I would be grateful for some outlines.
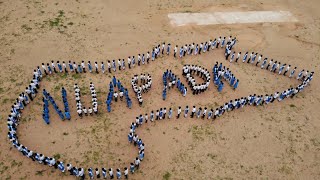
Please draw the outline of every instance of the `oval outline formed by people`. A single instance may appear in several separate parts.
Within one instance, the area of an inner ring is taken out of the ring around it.
[[[121,177],[122,172],[126,178],[129,171],[133,173],[139,168],[141,162],[144,158],[145,144],[136,132],[136,129],[143,126],[144,122],[158,120],[187,117],[196,118],[215,120],[227,112],[250,106],[254,106],[267,105],[272,103],[276,100],[280,102],[286,98],[293,97],[304,89],[309,84],[313,77],[314,72],[302,70],[295,77],[297,67],[293,68],[289,65],[268,59],[257,53],[242,53],[245,54],[242,58],[240,51],[236,57],[236,52],[232,51],[238,40],[230,36],[228,40],[220,37],[205,43],[184,45],[180,47],[179,57],[175,56],[178,51],[177,45],[174,49],[173,53],[170,53],[170,44],[164,44],[156,46],[152,49],[152,53],[151,62],[156,61],[159,56],[172,55],[176,58],[180,59],[189,55],[199,55],[218,48],[225,48],[224,53],[226,60],[231,63],[237,63],[241,57],[244,64],[250,64],[259,68],[291,78],[295,78],[301,83],[294,88],[290,87],[281,92],[275,92],[270,94],[262,95],[252,94],[246,97],[237,98],[226,102],[215,109],[211,109],[204,107],[187,106],[183,107],[179,106],[176,113],[173,112],[173,107],[165,107],[155,112],[148,113],[144,116],[138,115],[135,121],[131,123],[128,137],[128,141],[138,147],[139,152],[136,158],[126,167],[122,170],[117,168],[116,173],[116,177]],[[12,142],[13,146],[25,156],[35,161],[57,168],[62,172],[69,171],[73,176],[84,178],[86,173],[91,179],[94,175],[92,168],[81,168],[61,161],[57,161],[53,158],[40,153],[36,153],[22,145],[19,141],[16,133],[19,119],[21,115],[23,108],[29,104],[36,96],[40,87],[40,80],[50,74],[56,74],[64,72],[68,74],[86,72],[86,67],[83,61],[79,64],[74,62],[73,65],[69,60],[69,69],[65,63],[61,64],[57,61],[57,65],[52,61],[51,66],[42,64],[42,70],[38,67],[34,72],[33,79],[24,92],[20,94],[17,100],[12,107],[8,120],[8,138]],[[235,90],[239,84],[239,79],[236,79],[229,69],[220,64],[216,63],[212,69],[212,72],[199,66],[186,64],[181,74],[188,80],[188,84],[192,90],[194,95],[200,94],[206,90],[212,80],[217,87],[220,93],[223,87],[222,77]],[[70,112],[66,96],[66,91],[62,88],[62,97],[65,107],[65,113],[63,114],[56,104],[54,100],[47,91],[43,89],[44,112],[43,117],[46,123],[49,124],[49,102],[52,104],[63,121],[65,117],[70,120]],[[163,100],[166,100],[167,87],[176,86],[181,93],[185,96],[187,92],[186,86],[177,81],[178,76],[167,70],[163,75],[163,82],[164,86],[163,95]],[[127,107],[131,109],[131,100],[126,89],[114,78],[111,83],[110,81],[108,98],[106,102],[109,113],[111,110],[110,104],[113,98],[117,101],[118,94],[115,96],[113,88],[117,87],[124,94],[120,94],[120,99],[124,96],[127,102]],[[152,74],[145,73],[148,75],[141,75],[140,81],[143,85],[138,88],[137,83],[140,77],[136,76],[132,79],[132,84],[138,98],[140,105],[142,105],[142,101],[141,93],[148,91],[152,84]],[[77,84],[74,87],[76,95],[77,105],[77,110],[79,115],[95,112],[98,113],[98,104],[96,98],[96,91],[92,82],[90,88],[92,99],[93,110],[83,111],[80,99],[80,89]],[[130,69],[135,67],[135,60],[129,56],[127,64],[119,59],[118,67],[115,62],[111,65],[110,61],[107,62],[108,73],[112,70],[125,70],[126,64]],[[105,72],[104,64],[98,65],[96,61],[94,67],[89,62],[88,65],[89,72],[94,73]],[[102,177],[108,176],[113,177],[113,168],[108,169],[102,168]],[[192,74],[195,74],[203,78],[205,82],[201,84],[196,84]],[[144,53],[142,58],[138,56],[138,65],[145,64]],[[146,59],[148,65],[150,56],[148,51]],[[95,173],[100,176],[98,168]],[[212,73],[214,78],[210,79]]]

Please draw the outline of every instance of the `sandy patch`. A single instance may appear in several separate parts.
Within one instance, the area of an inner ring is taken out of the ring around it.
[[[275,22],[297,22],[298,20],[288,11],[250,11],[246,12],[224,12],[202,13],[172,13],[168,14],[169,19],[171,24],[177,26],[182,26],[190,24],[202,25],[221,24],[231,24],[252,23]]]

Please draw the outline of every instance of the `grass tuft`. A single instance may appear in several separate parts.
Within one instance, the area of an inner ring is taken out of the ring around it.
[[[172,175],[168,172],[167,172],[163,175],[163,179],[165,180],[169,180],[171,176]]]

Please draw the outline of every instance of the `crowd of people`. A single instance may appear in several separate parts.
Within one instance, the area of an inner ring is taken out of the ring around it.
[[[131,81],[132,88],[135,93],[140,106],[142,106],[143,102],[142,93],[144,93],[148,92],[151,88],[152,83],[152,79],[150,74],[141,74],[140,76],[135,74]],[[139,81],[140,81],[142,85],[138,86]]]
[[[113,99],[116,103],[118,100],[118,96],[122,102],[124,96],[127,104],[127,106],[130,110],[132,106],[132,102],[129,96],[128,91],[122,84],[119,79],[118,82],[114,75],[111,82],[109,84],[109,91],[108,93],[106,102],[107,106],[107,111],[110,112],[111,112],[111,107],[112,101]],[[114,88],[118,88],[119,94],[118,92],[114,90]]]
[[[94,72],[99,73],[100,71],[105,74],[105,66],[103,61],[102,63],[94,62],[93,66],[89,60],[87,63],[87,67],[85,62],[78,63],[69,61],[68,63],[57,61],[58,62],[51,61],[51,63],[43,64],[41,65],[42,69],[38,66],[34,71],[32,80],[26,88],[24,93],[21,93],[16,101],[12,106],[10,113],[8,116],[8,130],[9,128],[8,136],[14,147],[15,147],[24,155],[31,159],[40,163],[58,168],[62,172],[68,171],[73,175],[84,179],[85,175],[86,174],[90,177],[93,177],[93,171],[89,168],[87,173],[85,172],[84,168],[78,168],[67,163],[66,169],[64,163],[60,161],[56,161],[53,157],[49,157],[39,153],[34,152],[25,147],[21,144],[19,144],[18,138],[16,132],[21,113],[26,105],[35,98],[39,88],[39,83],[44,75],[49,76],[47,75],[62,73],[90,73]],[[163,43],[162,46],[158,45],[152,49],[151,58],[152,61],[156,60],[159,56],[163,56],[165,54],[170,55],[170,51],[171,45]],[[146,57],[138,55],[137,64],[134,56],[129,57],[127,64],[130,70],[136,63],[138,66],[149,63],[150,56],[149,52],[146,53]],[[108,72],[120,70],[125,70],[126,64],[123,60],[118,59],[118,66],[114,60],[108,60],[107,63]],[[82,108],[82,105],[80,99],[80,89],[76,84],[75,89],[77,112],[81,117],[87,111]],[[130,164],[130,171],[133,173],[139,166],[141,159],[144,155],[144,149],[139,151],[138,157]],[[163,118],[165,110],[157,111],[155,120]],[[152,81],[150,76],[145,85],[144,91],[146,91],[151,87]],[[92,114],[92,111],[96,113],[98,112],[97,106],[87,109],[88,114]],[[138,99],[141,105],[143,101],[141,95],[142,87],[133,88],[138,90],[140,97]],[[193,51],[200,54],[201,54],[202,48],[198,47]],[[129,170],[124,167],[123,173],[126,178]],[[102,177],[106,176],[106,169],[102,167]],[[110,167],[109,172],[109,176],[113,178],[113,171]],[[66,102],[66,93],[62,91],[64,102]],[[116,174],[120,178],[121,176],[121,172],[118,168]],[[184,56],[187,51],[191,51],[191,55],[193,50],[190,50],[191,46],[189,48],[185,49]],[[172,109],[169,110],[170,118],[172,117]],[[150,116],[150,120],[153,122],[154,116]],[[96,168],[96,177],[100,176],[97,170]],[[211,43],[204,43],[208,48]],[[177,83],[183,87],[185,86],[179,83],[178,79]],[[66,115],[70,111],[65,111],[65,115]],[[175,58],[176,51],[175,49],[174,56]],[[215,41],[216,44],[221,42]],[[65,106],[65,110],[69,107]],[[45,104],[48,105],[49,102]],[[235,39],[233,39],[234,43]]]
[[[64,106],[64,113],[61,111],[55,102],[52,96],[44,89],[43,90],[43,112],[42,117],[46,124],[50,124],[49,106],[49,102],[52,104],[55,110],[58,114],[59,116],[62,120],[66,119],[70,120],[71,118],[69,106],[67,98],[67,93],[63,86],[61,92],[62,95],[62,98]]]
[[[212,119],[213,120],[221,116],[226,112],[229,112],[247,106],[256,106],[267,105],[274,102],[276,99],[279,103],[286,98],[293,98],[297,94],[302,91],[309,84],[313,77],[314,72],[312,72],[303,78],[301,83],[297,87],[293,88],[289,88],[280,93],[276,91],[274,94],[258,95],[254,94],[247,97],[242,97],[237,99],[231,100],[223,105],[215,109],[215,110],[204,107],[205,108],[193,106],[191,112],[188,105],[186,106],[183,111],[184,118],[188,118],[190,114],[190,118]],[[131,122],[130,130],[128,135],[128,139],[130,143],[134,142],[134,145],[138,144],[139,149],[142,142],[141,138],[138,138],[138,135],[135,133],[137,128],[143,125],[143,123],[148,123],[149,116],[152,123],[155,120],[161,121],[167,118],[171,119],[173,115],[173,111],[170,107],[167,115],[166,108],[161,108],[156,110],[156,115],[154,115],[154,110],[151,110],[150,115],[147,112],[143,117],[141,113],[136,119],[135,122]],[[181,106],[179,106],[177,110],[176,118],[179,119],[182,112]],[[144,149],[144,143],[143,146]]]
[[[180,47],[179,52],[179,57],[181,58],[185,56],[186,55],[197,55],[209,51],[217,48],[224,47],[226,43],[230,43],[228,44],[231,45],[232,48],[236,43],[237,41],[236,37],[229,36],[228,40],[226,40],[226,37],[221,38],[220,36],[218,39],[216,38],[212,41],[211,39],[207,42],[202,43],[198,44],[193,43],[188,45],[189,44],[185,44],[185,45]],[[178,49],[178,45],[176,45],[174,49],[174,58],[176,58],[177,53]],[[167,54],[169,54],[168,52]]]
[[[81,95],[80,88],[77,83],[76,85],[75,83],[74,88],[76,104],[77,112],[79,116],[80,117],[82,118],[84,114],[86,116],[96,114],[98,113],[98,104],[96,92],[94,85],[91,81],[89,86],[92,102],[92,109],[90,106],[87,110],[82,104],[81,99]],[[90,72],[90,69],[89,70]]]
[[[281,63],[282,62],[271,59],[270,59],[268,63],[268,59],[266,56],[262,61],[263,55],[259,53],[259,57],[257,52],[251,52],[249,56],[247,51],[243,56],[242,58],[242,62],[244,63],[246,62],[251,64],[255,64],[255,67],[259,65],[261,69],[265,69],[270,71],[271,72],[276,73],[280,75],[287,76],[287,73],[291,72],[288,75],[290,78],[293,77],[297,69],[297,67],[292,68],[291,70],[291,65],[286,63],[281,64]],[[232,47],[228,42],[225,49],[225,54],[226,60],[228,60],[232,63],[234,59],[236,52],[234,51],[231,56],[230,56]],[[314,72],[310,72],[307,70],[302,69],[298,74],[296,78],[297,79],[302,81],[311,74],[315,73]],[[238,59],[241,59],[241,52],[238,52],[235,62],[238,62]],[[258,57],[256,62],[256,57]],[[229,58],[229,56],[230,57],[230,61]]]
[[[190,87],[193,92],[193,95],[197,95],[201,93],[202,93],[208,89],[210,82],[210,74],[208,70],[203,68],[203,67],[195,65],[184,65],[182,72],[182,75],[187,79],[189,87]],[[197,75],[198,76],[204,80],[204,83],[198,84],[197,84],[193,75]]]
[[[97,96],[94,84],[91,82],[90,81],[90,86],[89,84],[90,90],[92,101],[92,109],[95,114],[99,113],[98,112],[98,103]],[[89,111],[88,111],[91,116],[92,112],[90,109],[91,109],[89,106]],[[86,113],[85,114],[86,116]]]
[[[80,63],[69,61],[67,62],[63,60],[61,64],[59,60],[58,62],[51,61],[51,63],[41,63],[42,71],[39,66],[34,70],[34,74],[38,74],[36,75],[42,77],[43,72],[46,75],[50,75],[54,73],[63,73],[61,72],[70,73],[91,73],[95,72],[98,73],[100,72],[105,73],[107,68],[108,68],[107,72],[112,73],[112,71],[116,72],[117,70],[121,71],[126,70],[126,66],[130,69],[135,67],[136,63],[139,66],[149,64],[150,60],[155,61],[158,57],[166,55],[170,55],[171,49],[171,43],[166,44],[165,42],[161,45],[159,44],[152,48],[150,58],[150,50],[146,53],[141,53],[137,55],[137,60],[135,56],[128,56],[126,63],[124,59],[118,59],[116,63],[115,59],[106,61],[106,67],[104,61],[99,62],[95,61],[94,63],[82,61]],[[222,48],[227,45],[230,51],[237,41],[236,37],[229,36],[228,41],[226,37],[221,37],[198,44],[193,43],[191,44],[186,44],[180,48],[179,54],[181,58],[187,55],[197,55],[218,48]],[[178,50],[178,46],[175,46],[173,55],[175,58]],[[35,86],[38,83],[34,82]],[[227,55],[229,56],[231,52]]]
[[[62,161],[59,161],[52,157],[30,150],[19,142],[17,134],[17,128],[21,114],[25,106],[36,97],[39,88],[39,84],[43,76],[55,73],[84,73],[89,72],[104,73],[105,69],[103,61],[100,65],[96,61],[92,67],[90,61],[85,66],[85,61],[79,64],[69,61],[68,65],[63,61],[61,65],[58,60],[56,64],[52,60],[51,65],[42,63],[42,70],[38,67],[34,70],[32,80],[23,93],[21,93],[12,106],[7,120],[8,130],[8,137],[13,146],[25,156],[39,163],[57,168],[62,172],[69,172],[70,174],[83,179],[88,175],[90,178],[99,177],[114,179],[114,174],[113,169],[99,168],[85,170],[84,168],[73,166],[69,163],[65,165]],[[259,95],[255,94],[229,101],[215,110],[193,106],[191,112],[187,105],[183,111],[185,119],[189,116],[199,118],[214,119],[224,114],[225,112],[230,111],[250,105],[255,106],[272,103],[276,100],[281,101],[286,98],[293,97],[307,86],[312,79],[314,72],[302,70],[298,74],[296,78],[302,81],[296,88],[290,88],[283,91],[281,93],[277,92],[273,94]],[[166,108],[162,108],[143,115],[141,113],[131,125],[128,137],[129,142],[137,146],[139,150],[136,158],[130,164],[129,170],[126,166],[122,170],[116,169],[115,174],[118,179],[122,178],[122,173],[125,178],[128,178],[128,171],[134,173],[139,167],[142,160],[144,159],[145,145],[142,140],[136,133],[136,128],[141,126],[149,121],[171,119],[173,116],[173,109],[169,107],[168,114]],[[233,47],[236,43],[237,39],[230,36],[228,40],[224,37],[195,45],[194,43],[183,46],[180,50],[180,57],[187,55],[195,55],[207,52],[216,48],[221,48],[225,47],[226,60],[233,62],[235,56],[235,52],[230,56]],[[208,71],[198,66],[189,65],[183,71],[184,76],[186,76],[194,94],[199,94],[208,87],[207,85],[210,81],[210,75]],[[254,64],[256,57],[258,56],[256,67],[261,62],[260,68],[269,70],[275,73],[286,75],[287,72],[290,72],[289,77],[294,77],[296,67],[290,71],[290,65],[282,64],[271,59],[266,67],[267,57],[262,61],[262,55],[255,53],[251,53],[248,60],[248,55],[243,56],[243,62]],[[133,79],[132,86],[136,94],[141,105],[143,101],[141,95],[142,91],[148,91],[151,87],[152,81],[149,75],[140,77],[136,75]],[[152,49],[151,58],[152,61],[165,54],[169,55],[171,46],[172,45],[163,43],[162,46],[158,45]],[[115,60],[107,61],[108,72],[120,70],[125,70],[126,64],[124,60],[118,59],[118,67]],[[218,77],[226,78],[235,89],[238,85],[235,86],[236,80],[230,71],[228,76],[222,73],[222,69],[225,73],[228,69],[222,68],[219,76],[219,71],[212,70],[218,74]],[[78,115],[82,116],[83,110],[80,98],[80,88],[75,84],[75,91]],[[150,56],[148,51],[146,57],[138,55],[137,61],[138,66],[149,63]],[[194,79],[190,76],[196,73],[204,79],[206,83],[196,86]],[[130,69],[135,66],[136,61],[134,56],[129,56],[127,64]],[[49,93],[46,92],[44,96],[46,109],[50,103],[54,104],[51,100]],[[93,83],[90,89],[92,98],[96,97]],[[177,110],[176,118],[180,118],[182,110],[179,106]],[[97,106],[93,105],[94,109],[89,108],[88,112],[98,112]],[[179,86],[186,88],[178,79],[176,83],[180,91]],[[241,52],[239,52],[235,60],[236,63],[241,57]],[[173,57],[176,57],[178,45],[174,49]],[[137,86],[139,79],[144,86]],[[66,98],[66,93],[62,92],[63,99]],[[113,88],[117,84],[113,82]],[[68,106],[65,105],[65,112]]]
[[[49,125],[50,123],[49,107],[49,101],[47,99],[43,98],[43,104],[44,102],[43,107],[43,112],[42,116],[44,121],[45,121],[45,123]]]
[[[43,103],[44,101],[43,110],[43,118],[46,124],[50,124],[49,111],[49,101],[52,104],[55,110],[59,116],[61,120],[64,120],[65,119],[65,115],[64,114],[59,108],[51,95],[44,89],[43,90]],[[70,118],[69,119],[70,121]]]
[[[164,86],[162,94],[163,100],[165,100],[167,95],[167,91],[175,87],[177,87],[180,93],[185,97],[187,93],[187,87],[181,82],[180,78],[177,77],[172,71],[167,69],[163,74],[163,82]]]
[[[231,87],[233,87],[234,90],[238,87],[239,83],[239,79],[236,78],[233,74],[229,68],[227,68],[220,63],[220,65],[219,66],[217,61],[213,68],[213,77],[214,75],[213,81],[214,83],[217,87],[219,92],[221,92],[224,86],[224,84],[221,80],[222,78],[228,82]]]
[[[71,119],[70,111],[68,102],[67,97],[67,93],[64,87],[63,86],[61,91],[63,103],[64,104],[65,118],[69,120]]]
[[[215,111],[212,109],[209,110],[207,107],[199,107],[198,109],[193,105],[192,110],[191,112],[187,105],[183,111],[184,118],[188,118],[190,114],[191,118],[195,117],[205,119],[215,119],[220,116],[227,112],[237,109],[245,107],[246,105],[253,106],[267,105],[274,102],[276,100],[279,102],[289,97],[293,98],[297,94],[302,91],[309,84],[313,77],[314,72],[309,73],[298,86],[294,88],[289,88],[285,90],[280,93],[276,91],[274,94],[258,95],[255,94],[244,97],[238,98],[225,103],[221,106],[215,109]],[[148,122],[148,118],[149,116],[152,123],[154,120],[154,109],[150,113],[150,116],[147,112],[144,117],[141,115],[136,117],[136,121],[131,123],[130,130],[130,135],[134,136],[135,129],[143,124]],[[167,114],[166,112],[166,108],[161,108],[158,110],[156,110],[156,115],[155,120],[159,120],[166,119]],[[179,119],[182,112],[182,108],[178,106],[176,118]],[[169,108],[168,118],[169,120],[173,116],[172,112],[172,108]]]
[[[194,105],[190,114],[189,106],[186,106],[183,112],[186,119],[190,115],[191,119],[195,117],[205,119],[215,119],[223,115],[224,113],[247,106],[256,106],[267,105],[274,102],[276,100],[279,102],[286,98],[293,97],[300,92],[309,84],[313,77],[314,72],[310,72],[303,69],[298,74],[296,78],[302,81],[296,88],[289,88],[281,92],[282,93],[276,92],[274,94],[258,95],[254,94],[247,97],[243,97],[229,101],[214,110],[206,107],[200,107],[197,109]],[[157,110],[155,116],[153,109],[150,113],[147,113],[143,116],[136,117],[136,121],[131,123],[129,134],[128,136],[129,142],[134,142],[138,139],[138,135],[134,133],[137,127],[142,126],[143,122],[147,123],[149,116],[152,123],[154,120],[161,120],[166,118],[166,108],[161,108]],[[235,90],[238,86],[239,82],[228,68],[222,67],[222,63],[218,66],[217,62],[213,68],[214,79],[213,80],[218,87],[219,93],[223,88],[223,83],[220,78],[224,78]],[[285,76],[290,70],[291,65],[285,66],[288,64],[282,64],[276,61],[271,60],[265,69],[269,70],[269,66],[271,72],[281,74]],[[254,64],[258,66],[263,56],[256,53],[252,52],[248,58],[247,52],[243,58],[243,62]],[[235,56],[235,52],[230,56],[231,51],[236,42],[236,39],[230,40],[231,36],[225,47],[226,48],[225,55],[227,61],[230,57],[230,62],[232,63]],[[188,47],[186,46],[180,48],[180,58],[188,54],[192,54],[193,49],[192,45]],[[190,68],[184,67],[183,71],[183,75],[186,76],[190,73]],[[177,110],[176,118],[179,119],[182,112],[180,105]],[[264,69],[268,58],[265,58],[260,69]],[[220,41],[214,40],[215,44],[213,47],[219,48]],[[297,68],[291,70],[289,77],[293,77]],[[201,53],[201,47],[195,49],[195,54]],[[172,116],[172,108],[170,108],[168,115],[169,120]],[[239,52],[236,58],[236,63],[241,57],[241,52]],[[204,47],[203,53],[211,48]],[[193,81],[190,77],[189,86]],[[221,42],[221,47],[224,47],[224,42]],[[173,54],[176,56],[176,46]],[[258,61],[255,64],[255,60],[258,55]],[[199,71],[193,70],[194,73]],[[162,77],[165,79],[166,75]]]

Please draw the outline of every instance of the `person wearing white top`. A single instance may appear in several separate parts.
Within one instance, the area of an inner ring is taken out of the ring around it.
[[[238,62],[239,58],[240,60],[241,53],[240,51],[237,55],[235,62]]]
[[[77,74],[78,73],[78,69],[77,71],[78,67],[77,65],[74,61],[73,63],[73,68]]]
[[[124,173],[125,179],[128,179],[128,168],[126,166],[124,169]]]
[[[82,111],[79,107],[77,111],[77,112],[80,117],[82,117]]]
[[[114,96],[116,102],[117,102],[118,94],[117,92],[114,92],[113,96]]]
[[[131,60],[130,55],[127,60],[128,66],[130,70],[131,68]]]
[[[81,62],[81,66],[82,68],[84,73],[86,73],[85,66],[85,65],[84,61]]]
[[[114,177],[113,173],[113,169],[111,168],[110,167],[109,172],[110,179],[113,179]]]
[[[88,114],[87,115],[87,110],[84,106],[82,110],[86,117]]]
[[[134,162],[136,170],[137,169],[139,169],[140,161],[138,157],[137,157]]]
[[[196,107],[194,105],[191,113],[191,116],[189,117],[193,118],[196,112]]]
[[[147,63],[149,63],[150,57],[150,55],[149,50],[146,55],[146,59]]]
[[[84,169],[82,168],[78,168],[78,177],[82,177],[80,178],[84,179]]]
[[[43,65],[41,65],[43,70],[46,75],[48,75],[47,70],[47,69],[44,63],[41,64]]]
[[[181,112],[181,107],[179,105],[177,112],[177,119],[179,119]]]
[[[176,58],[177,50],[178,45],[177,44],[174,48],[174,58]]]
[[[259,55],[256,65],[257,66],[260,62],[262,59],[263,55]]]
[[[284,77],[286,74],[290,69],[291,65],[288,65],[286,69],[285,70],[284,75],[283,73]]]
[[[99,67],[97,62],[95,62],[95,67],[96,73],[99,73],[98,68],[99,70]]]

